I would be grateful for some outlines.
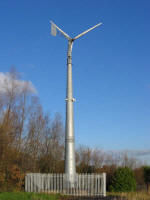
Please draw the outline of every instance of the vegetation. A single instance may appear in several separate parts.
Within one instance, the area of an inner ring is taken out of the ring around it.
[[[0,200],[65,200],[70,199],[70,197],[58,195],[50,194],[36,194],[32,193],[18,192],[12,192],[14,193],[8,192],[3,192],[5,193],[0,193]],[[114,193],[115,192],[111,193],[109,193],[111,192],[107,193],[107,198],[111,200],[112,199],[124,200],[124,196],[127,200],[150,200],[150,198],[148,194],[143,192],[137,192],[119,193],[120,192]],[[108,198],[109,197],[111,198]],[[117,197],[119,198],[116,198]]]
[[[111,200],[111,197],[114,197],[113,199],[123,200],[125,198],[127,200],[150,200],[150,196],[145,192],[134,192],[122,193],[118,192],[116,193],[112,192],[110,193],[111,192],[107,193],[107,197],[108,195],[110,198],[110,200]],[[115,198],[118,197],[120,198]]]
[[[9,193],[11,192],[6,192],[4,193],[0,193],[0,200],[60,200],[60,195],[44,194],[37,194],[31,193],[19,192]]]
[[[146,185],[147,183],[147,189],[149,193],[150,191],[150,167],[149,166],[145,166],[144,169],[144,178]]]
[[[119,192],[126,192],[135,191],[136,187],[136,183],[132,170],[126,167],[124,168],[119,168],[115,171],[114,175],[111,180],[110,187],[109,186],[110,190],[110,191]]]
[[[63,139],[64,133],[63,124],[60,115],[58,114],[55,115],[54,119],[51,119],[49,115],[44,113],[42,108],[36,95],[32,93],[31,87],[29,83],[24,81],[19,80],[16,71],[11,72],[6,74],[5,79],[5,83],[4,88],[0,90],[0,190],[4,191],[4,190],[8,191],[14,189],[21,190],[23,186],[25,173],[30,172],[63,172],[64,168],[64,160],[63,162],[64,148]]]

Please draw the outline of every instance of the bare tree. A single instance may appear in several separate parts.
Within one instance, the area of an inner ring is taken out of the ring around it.
[[[97,170],[101,168],[102,168],[102,167],[104,163],[104,152],[102,150],[98,149],[94,149],[92,152],[92,156],[91,160],[92,164],[95,168]]]
[[[78,166],[77,171],[81,172],[82,173],[88,173],[92,171],[93,170],[92,167],[92,149],[90,149],[90,148],[86,146],[80,145],[80,146],[77,151],[78,163],[77,162]]]

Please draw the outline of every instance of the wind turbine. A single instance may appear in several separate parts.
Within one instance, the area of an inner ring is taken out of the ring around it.
[[[73,38],[72,38],[55,24],[51,20],[51,34],[55,37],[57,33],[57,29],[68,41],[68,45],[67,60],[67,82],[66,101],[66,116],[65,135],[65,174],[67,175],[68,179],[68,181],[71,187],[74,187],[76,180],[76,176],[75,157],[74,136],[74,127],[73,108],[73,103],[75,100],[73,97],[72,78],[72,52],[73,42],[77,39],[84,35],[90,31],[101,25],[103,23],[98,23],[98,24],[92,27]]]

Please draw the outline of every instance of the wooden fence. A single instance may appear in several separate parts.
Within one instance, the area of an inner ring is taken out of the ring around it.
[[[25,180],[25,191],[30,192],[35,192],[42,193],[40,192],[52,193],[59,193],[67,195],[78,196],[106,196],[106,175],[105,173],[99,174],[76,174],[76,181],[74,187],[71,186],[68,180],[68,178],[66,174],[48,174],[34,173],[30,173],[26,175]]]

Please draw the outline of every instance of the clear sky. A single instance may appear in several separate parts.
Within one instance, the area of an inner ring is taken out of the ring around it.
[[[73,51],[73,76],[74,96],[77,100],[74,107],[75,129],[76,144],[82,144],[109,150],[129,149],[134,150],[150,150],[150,0],[78,0],[74,1],[70,0],[12,0],[0,1],[0,2],[0,72],[7,72],[13,65],[22,74],[22,78],[26,80],[30,80],[38,91],[38,95],[45,110],[54,115],[55,112],[60,112],[65,120],[66,71],[67,40],[60,36],[54,37],[50,35],[50,25],[49,21],[52,20],[72,37],[92,26],[103,21],[103,25],[97,28],[78,40],[74,42]]]

